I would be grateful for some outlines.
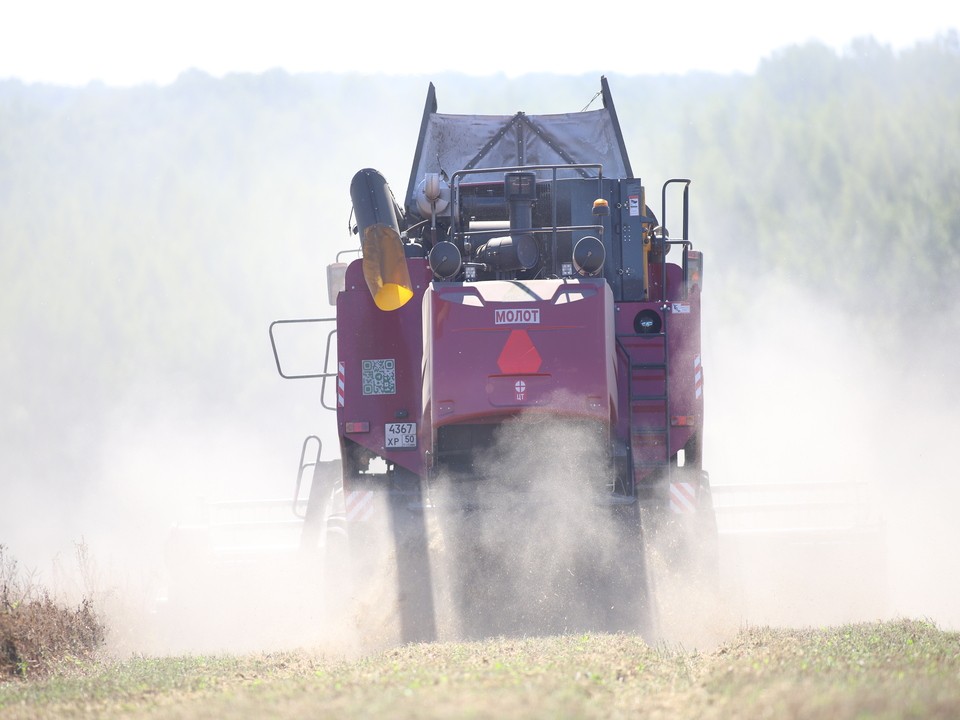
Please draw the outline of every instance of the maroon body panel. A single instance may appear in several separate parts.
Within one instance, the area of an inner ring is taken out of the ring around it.
[[[642,483],[668,464],[702,428],[703,402],[700,356],[700,290],[695,285],[683,300],[680,266],[667,264],[667,300],[646,302],[614,302],[609,285],[602,279],[509,280],[472,283],[433,281],[426,261],[417,258],[407,260],[415,295],[409,303],[392,313],[377,309],[367,289],[359,260],[348,267],[345,290],[338,297],[338,421],[341,438],[421,476],[427,475],[438,429],[453,424],[497,424],[522,412],[547,412],[570,419],[594,421],[610,430],[612,441],[629,450],[634,482]],[[656,312],[669,332],[638,334],[635,319],[641,311]]]
[[[667,263],[667,300],[651,302],[625,302],[617,304],[616,323],[619,391],[621,407],[630,409],[621,413],[616,429],[616,437],[629,445],[632,459],[634,481],[640,484],[658,474],[702,429],[703,415],[702,371],[700,361],[700,288],[694,286],[683,299],[682,271],[679,266]],[[637,334],[634,320],[641,311],[655,312],[661,319],[665,333]],[[654,265],[652,275],[660,282],[661,265]]]
[[[492,124],[490,118],[439,116],[429,96],[406,203],[401,209],[381,174],[368,168],[357,173],[351,191],[364,258],[350,264],[337,299],[338,415],[345,483],[403,486],[409,475],[482,479],[483,455],[496,452],[497,427],[523,414],[545,414],[597,427],[617,476],[611,491],[617,498],[665,496],[666,486],[701,473],[673,472],[681,465],[700,472],[703,404],[700,358],[700,280],[703,258],[688,239],[688,179],[672,179],[663,185],[662,226],[648,205],[641,180],[607,153],[594,121],[604,116],[617,128],[615,113],[540,118],[529,138],[525,129],[515,138],[525,152],[514,158],[515,142],[500,143],[508,129],[525,124],[523,112]],[[666,231],[667,188],[682,190],[683,221],[676,241]],[[539,134],[548,125],[556,133],[547,145],[564,159],[534,162]],[[386,461],[386,470],[370,468],[375,457]],[[626,156],[620,141],[615,155]]]
[[[617,415],[616,375],[612,293],[605,280],[556,280],[490,281],[482,283],[433,283],[423,297],[424,349],[424,416],[432,430],[423,440],[432,444],[439,427],[456,423],[496,423],[522,412],[548,412],[579,420],[593,420],[607,426]]]
[[[387,447],[386,429],[389,424],[414,424],[420,433],[422,343],[420,303],[432,276],[424,259],[409,259],[408,264],[415,296],[403,308],[390,312],[382,311],[375,305],[364,279],[361,260],[352,261],[347,270],[345,288],[337,298],[338,390],[337,415],[340,438],[355,442],[390,463],[395,463],[420,475],[424,473],[423,457],[419,447]]]

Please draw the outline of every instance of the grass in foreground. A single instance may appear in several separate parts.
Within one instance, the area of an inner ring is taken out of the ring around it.
[[[785,718],[952,718],[960,716],[960,634],[941,631],[931,623],[907,620],[816,629],[749,628],[708,655],[678,649],[652,648],[636,637],[592,635],[405,646],[357,661],[336,661],[306,652],[234,657],[181,657],[76,665],[46,679],[0,683],[0,717],[204,717],[565,718],[669,717],[688,718],[770,717]]]

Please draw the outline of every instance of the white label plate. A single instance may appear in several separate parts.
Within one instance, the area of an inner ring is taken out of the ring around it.
[[[387,450],[406,448],[417,448],[416,423],[387,423],[385,426],[385,445]]]

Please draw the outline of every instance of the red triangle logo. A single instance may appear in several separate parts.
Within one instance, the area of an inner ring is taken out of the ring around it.
[[[501,352],[497,362],[502,374],[526,374],[535,373],[539,370],[542,363],[542,359],[529,336],[526,330],[512,330]]]

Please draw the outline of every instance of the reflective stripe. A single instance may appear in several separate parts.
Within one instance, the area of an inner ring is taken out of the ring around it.
[[[374,506],[373,502],[374,496],[373,491],[368,490],[366,491],[351,491],[347,493],[345,500],[346,519],[349,521],[363,521],[368,520],[373,516]]]
[[[675,513],[682,514],[696,512],[697,506],[696,488],[692,483],[686,482],[670,483],[670,510]]]
[[[700,355],[697,355],[694,359],[694,376],[695,398],[700,399],[703,393],[703,378]]]

